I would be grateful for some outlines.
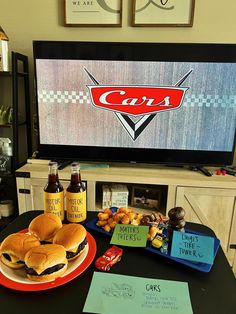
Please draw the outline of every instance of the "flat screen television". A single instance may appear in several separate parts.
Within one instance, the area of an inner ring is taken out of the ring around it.
[[[172,165],[232,165],[235,142],[236,110],[236,44],[199,44],[165,43],[89,42],[50,41],[33,41],[33,50],[35,69],[38,122],[38,144],[39,158],[73,159],[90,161],[156,163]]]

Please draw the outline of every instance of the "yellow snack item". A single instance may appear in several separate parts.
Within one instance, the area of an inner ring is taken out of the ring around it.
[[[112,228],[110,229],[114,229],[117,223],[113,218],[109,218],[111,219],[108,219],[108,225]]]
[[[103,213],[104,211],[104,213],[109,215],[110,218],[113,214],[114,213],[110,210],[112,209],[107,208],[105,209],[104,209]]]
[[[111,228],[108,224],[103,227],[103,228],[106,232],[110,232],[111,230]]]
[[[161,248],[163,244],[163,240],[162,237],[157,236],[151,243],[153,247],[157,248]]]
[[[98,220],[97,225],[97,226],[101,227],[105,226],[108,222],[107,220]]]
[[[130,223],[130,219],[129,219],[128,215],[126,215],[121,219],[121,223],[124,224],[129,224]]]
[[[151,226],[149,230],[148,236],[147,239],[148,241],[152,241],[155,237],[157,234],[159,229],[155,226]]]

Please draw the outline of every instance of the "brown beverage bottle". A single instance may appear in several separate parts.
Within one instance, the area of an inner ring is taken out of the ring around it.
[[[56,216],[60,217],[63,222],[64,218],[64,190],[59,180],[58,171],[58,163],[56,162],[49,162],[48,182],[44,188],[44,212],[49,213],[55,214]]]
[[[75,162],[74,161],[71,165],[71,180],[69,186],[67,187],[66,194],[66,201],[67,219],[69,222],[76,223],[81,223],[81,224],[85,222],[87,217],[86,190],[85,186],[81,179],[80,168],[80,167],[79,163]]]

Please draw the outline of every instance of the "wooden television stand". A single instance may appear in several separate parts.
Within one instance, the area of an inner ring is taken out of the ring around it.
[[[158,165],[142,164],[99,164],[93,163],[83,164],[81,172],[82,180],[87,182],[87,198],[88,210],[92,211],[101,209],[101,186],[105,183],[122,183],[127,185],[130,192],[133,186],[140,186],[150,188],[156,188],[162,191],[160,210],[165,213],[174,206],[182,206],[186,211],[185,217],[187,221],[200,223],[209,226],[215,233],[220,240],[221,244],[230,264],[236,273],[236,264],[235,249],[231,248],[236,242],[236,177],[229,175],[216,175],[216,169],[212,168],[213,176],[206,176],[198,171],[191,171],[187,168],[175,167],[164,167]],[[43,209],[43,188],[47,182],[48,170],[48,161],[42,160],[32,160],[16,171],[17,192],[18,196],[19,215],[27,211]],[[70,165],[59,171],[59,178],[65,189],[70,181]]]

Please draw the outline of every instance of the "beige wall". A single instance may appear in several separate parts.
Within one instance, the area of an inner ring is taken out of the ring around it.
[[[224,1],[220,0],[196,0],[194,19],[194,26],[189,28],[181,27],[131,27],[130,25],[132,0],[123,0],[123,24],[121,28],[107,27],[109,28],[64,27],[64,5],[63,7],[64,0],[0,0],[0,24],[6,32],[10,40],[10,49],[26,54],[32,59],[32,40],[68,40],[101,41],[136,41],[140,42],[144,41],[153,42],[197,42],[212,43],[217,42],[232,43],[236,43],[236,20],[235,16],[236,8],[236,0],[231,0]]]
[[[132,0],[123,0],[123,24],[121,28],[116,28],[110,27],[106,28],[64,27],[64,0],[0,0],[0,24],[7,34],[10,40],[9,45],[12,50],[28,55],[30,59],[30,66],[31,78],[33,78],[32,47],[32,40],[62,40],[95,41],[124,41],[141,42],[145,41],[150,42],[192,42],[215,43],[236,43],[236,0],[196,0],[194,19],[193,27],[188,28],[180,27],[131,27],[131,8]],[[32,108],[34,111],[33,96],[32,98]],[[31,91],[33,84],[31,79]]]

